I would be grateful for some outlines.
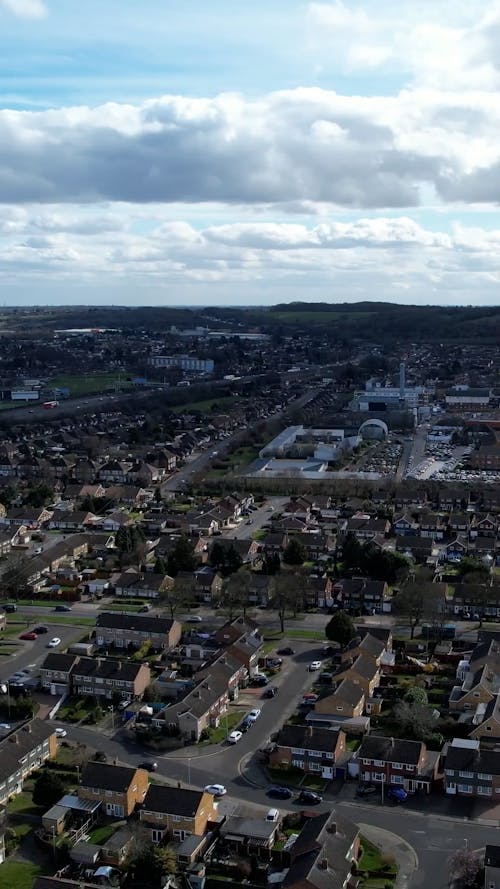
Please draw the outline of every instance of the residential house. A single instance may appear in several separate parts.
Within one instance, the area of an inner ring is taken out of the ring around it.
[[[422,790],[429,793],[438,776],[439,766],[439,753],[427,750],[426,745],[420,741],[404,740],[367,734],[363,739],[357,753],[357,759],[359,763],[359,778],[362,783],[380,783],[388,787],[401,787],[407,791]]]
[[[193,741],[199,741],[204,731],[211,727],[218,727],[222,718],[226,712],[230,698],[228,687],[225,681],[219,681],[209,675],[193,689],[180,701],[167,707],[156,720],[155,724],[161,726],[166,722],[168,729],[177,731],[186,739]]]
[[[193,790],[157,784],[151,784],[148,790],[139,814],[141,824],[145,826],[150,832],[151,842],[158,843],[166,837],[182,842],[188,835],[202,836],[206,831],[209,823],[217,820],[217,811],[218,805],[213,796],[203,791]]]
[[[497,536],[499,521],[497,516],[489,514],[481,516],[477,516],[470,531],[470,535],[471,539],[481,536],[482,537],[491,537],[495,538]]]
[[[125,510],[118,510],[110,514],[97,519],[96,518],[95,525],[104,531],[109,533],[113,532],[115,533],[121,529],[134,523],[130,515]]]
[[[331,594],[336,603],[352,613],[390,612],[391,608],[391,600],[389,594],[389,588],[386,582],[357,577],[357,578],[335,580]]]
[[[71,692],[71,679],[72,673],[79,659],[77,655],[59,652],[50,652],[45,658],[41,666],[41,684],[42,688],[51,694],[60,696]]]
[[[412,516],[407,513],[404,513],[393,520],[392,527],[393,534],[399,537],[408,537],[406,536],[414,537],[418,536],[419,530],[419,523]]]
[[[467,555],[469,548],[469,544],[467,538],[460,538],[458,537],[440,546],[439,559],[441,561],[455,563],[459,562]]]
[[[300,497],[291,500],[282,507],[281,511],[284,516],[291,516],[300,519],[305,522],[309,522],[313,505],[311,501],[304,497]]]
[[[470,739],[454,738],[452,742],[445,747],[444,754],[444,789],[446,794],[467,797],[475,797],[496,802],[500,799],[500,748],[488,746],[482,747],[479,739]]]
[[[270,767],[281,768],[297,768],[305,774],[318,775],[327,780],[337,777],[344,777],[345,773],[346,735],[341,729],[334,730],[307,725],[296,725],[286,724],[279,732],[275,744],[275,749],[270,753],[269,761]]]
[[[333,551],[335,548],[335,540],[330,536],[323,533],[299,533],[293,535],[293,537],[304,549],[306,553],[306,559],[315,561],[318,560],[321,556]],[[292,535],[289,535],[289,541],[292,539]]]
[[[373,659],[379,667],[382,661],[383,655],[386,650],[383,642],[368,632],[361,637],[355,637],[344,649],[341,654],[341,663],[352,663],[356,657],[363,655]]]
[[[168,650],[179,644],[182,634],[182,624],[178,621],[154,616],[138,615],[130,615],[117,612],[103,612],[98,614],[96,624],[95,637],[96,643],[99,647],[138,648],[150,641],[154,650]]]
[[[289,540],[288,534],[281,532],[267,532],[259,541],[261,551],[265,552],[282,553],[287,547]]]
[[[145,690],[151,682],[151,673],[149,665],[136,663],[129,661],[81,657],[74,667],[71,676],[71,683],[75,694],[83,696],[90,695],[99,698],[112,699],[118,697],[125,700],[134,699],[141,699]]]
[[[437,560],[439,549],[434,540],[430,538],[406,535],[396,537],[395,546],[395,551],[422,563],[433,558]]]
[[[365,542],[371,540],[379,535],[383,537],[389,534],[391,526],[389,520],[385,519],[367,518],[358,518],[354,517],[347,520],[345,533],[354,536],[359,542]]]
[[[95,515],[88,511],[69,511],[56,509],[49,520],[48,525],[49,529],[57,529],[62,531],[73,532],[81,530],[93,525],[96,519]]]
[[[81,773],[78,795],[80,799],[100,802],[106,815],[122,818],[131,816],[137,806],[143,804],[149,785],[148,772],[140,768],[113,765],[93,761],[89,761]]]
[[[271,821],[264,818],[254,818],[232,814],[227,817],[220,828],[220,836],[225,846],[230,848],[235,856],[248,856],[269,858],[281,824],[277,821]]]
[[[56,756],[57,750],[57,745],[54,727],[41,719],[33,718],[15,730],[10,732],[0,740],[0,804],[5,804],[12,796],[21,792],[24,780],[34,771],[38,770],[47,760]]]
[[[484,739],[493,738],[500,741],[500,697],[498,694],[485,705],[479,705],[476,711],[477,717],[475,716],[472,721],[474,726],[469,735],[470,738],[479,739]]]
[[[152,572],[140,573],[133,570],[126,570],[115,582],[115,593],[117,597],[124,598],[139,598],[158,599],[161,597],[161,593],[173,587],[174,581],[169,575],[158,574]]]
[[[98,479],[102,482],[109,484],[125,484],[128,480],[128,474],[133,464],[130,462],[114,460],[109,460],[100,467],[97,473]]]
[[[0,517],[0,525],[11,526],[19,526],[23,525],[30,530],[38,530],[46,522],[50,519],[53,511],[43,508],[37,508],[26,506],[22,507],[9,509],[6,514]]]
[[[343,664],[341,670],[333,678],[335,683],[339,683],[346,678],[360,686],[364,693],[366,698],[372,697],[376,688],[380,683],[381,671],[375,660],[371,657],[361,654],[354,658],[351,662],[347,661]]]
[[[465,674],[461,685],[454,686],[449,697],[449,709],[452,711],[462,711],[475,710],[478,704],[486,704],[493,699],[496,694],[500,691],[500,679],[492,670],[487,663],[475,670],[471,669]]]
[[[314,705],[314,715],[321,717],[322,715],[341,721],[348,719],[353,719],[362,716],[365,706],[366,697],[364,692],[360,685],[345,677],[332,693],[320,698]]]
[[[222,653],[219,653],[209,665],[200,669],[197,673],[196,678],[201,681],[206,680],[215,684],[219,687],[226,685],[230,700],[236,700],[239,695],[239,689],[246,686],[248,683],[249,670],[242,657],[236,657],[233,650],[241,643],[235,643],[235,646],[231,646]]]
[[[420,515],[420,536],[431,538],[434,540],[443,540],[447,529],[447,517],[434,513],[429,513]]]
[[[194,571],[193,586],[193,591],[197,601],[204,603],[210,603],[217,602],[220,596],[222,588],[222,577],[215,569],[208,565],[204,566]]]
[[[354,866],[360,856],[360,837],[357,825],[335,812],[325,812],[307,819],[290,850],[290,865],[281,884],[282,889],[350,889],[354,889],[359,882],[357,877],[352,876]]]

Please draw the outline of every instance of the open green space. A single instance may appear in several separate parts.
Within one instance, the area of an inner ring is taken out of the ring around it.
[[[95,828],[90,834],[90,843],[98,845],[104,845],[107,840],[117,831],[117,824],[104,824]]]
[[[189,413],[195,411],[206,413],[216,412],[221,408],[230,406],[235,400],[235,396],[222,396],[219,398],[214,398],[186,403],[182,405],[174,406],[171,409],[176,413]]]
[[[7,810],[9,815],[18,814],[30,814],[37,815],[44,811],[43,809],[33,803],[32,793],[25,789],[20,793],[15,795],[8,804]]]
[[[324,632],[318,630],[296,629],[292,629],[286,628],[284,634],[287,638],[294,639],[301,639],[315,641],[322,641],[326,642],[326,638]]]
[[[82,375],[73,375],[69,374],[59,376],[50,380],[50,386],[54,388],[69,388],[71,397],[77,397],[89,394],[95,394],[110,389],[129,389],[133,387],[132,382],[126,379],[126,373],[122,374],[112,373],[100,373],[102,374]]]
[[[236,710],[228,712],[227,716],[222,717],[221,721],[218,727],[208,729],[208,737],[201,742],[203,744],[216,744],[225,740],[228,733],[240,723],[245,714],[245,710]]]
[[[31,889],[37,876],[42,872],[41,866],[31,862],[19,861],[9,858],[0,866],[0,889]]]
[[[119,604],[103,605],[99,606],[99,610],[103,610],[107,612],[121,612],[138,613],[143,606],[135,604],[130,604],[127,602],[123,602],[125,603]]]

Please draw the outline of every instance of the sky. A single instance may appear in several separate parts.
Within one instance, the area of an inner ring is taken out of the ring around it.
[[[295,300],[336,302],[366,300],[419,304],[499,305],[500,273],[500,0],[229,0],[0,0],[0,297],[2,304],[263,305]]]

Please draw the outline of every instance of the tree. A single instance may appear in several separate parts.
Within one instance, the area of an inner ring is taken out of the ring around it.
[[[306,551],[304,547],[297,538],[292,537],[286,547],[283,553],[283,562],[288,565],[302,565],[306,558]]]
[[[409,704],[416,704],[420,706],[426,706],[428,703],[428,698],[426,690],[422,687],[415,685],[408,689],[403,698],[403,701]]]
[[[414,738],[420,740],[427,737],[432,734],[435,728],[435,718],[431,708],[417,703],[409,703],[404,700],[396,704],[394,711],[394,717],[404,737]]]
[[[479,880],[481,869],[481,864],[478,855],[474,851],[466,848],[456,850],[447,860],[450,881],[455,880],[459,881],[463,889],[473,889],[479,885]]]
[[[57,773],[46,769],[39,776],[35,782],[33,790],[33,803],[47,808],[58,802],[64,794],[65,790],[65,785]]]
[[[230,620],[234,616],[234,612],[240,610],[245,618],[249,601],[249,597],[251,589],[251,577],[250,572],[244,569],[241,569],[227,578],[223,585],[222,596],[222,604],[226,607]]]
[[[345,611],[337,611],[332,617],[325,628],[325,635],[330,641],[337,642],[343,649],[356,635],[356,628],[350,616]]]
[[[192,572],[196,566],[197,561],[192,544],[184,534],[179,539],[170,553],[167,560],[167,568],[169,575],[174,577],[180,572]]]
[[[194,597],[194,591],[195,581],[193,575],[179,575],[175,577],[174,584],[159,593],[160,603],[169,609],[170,613],[170,619],[173,620],[176,612],[190,603]]]
[[[135,846],[129,856],[127,866],[133,881],[145,886],[159,887],[163,885],[165,876],[175,873],[177,869],[176,857],[172,847],[148,843],[141,832],[136,837]]]
[[[413,639],[417,625],[425,618],[435,620],[443,616],[441,596],[433,583],[424,583],[412,582],[406,584],[394,598],[393,607],[393,612],[398,615],[406,617],[409,622],[411,639]]]
[[[261,569],[262,573],[268,576],[273,576],[279,572],[281,568],[281,562],[280,558],[279,553],[270,552],[265,554],[262,564],[262,568]]]
[[[302,599],[302,588],[300,584],[300,579],[294,575],[279,574],[274,576],[270,582],[269,587],[270,603],[271,607],[277,611],[280,624],[281,633],[283,633],[287,611],[291,611],[296,614]]]
[[[29,487],[26,492],[23,501],[24,505],[28,505],[36,508],[40,508],[53,499],[54,495],[53,489],[46,483],[42,481]]]

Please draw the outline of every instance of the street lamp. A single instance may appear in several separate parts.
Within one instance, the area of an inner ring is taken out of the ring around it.
[[[112,704],[108,709],[111,715],[111,719],[112,731],[114,731],[114,726],[115,728],[114,721],[114,709]]]
[[[191,757],[188,757],[188,785],[191,786]]]

